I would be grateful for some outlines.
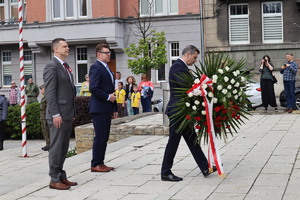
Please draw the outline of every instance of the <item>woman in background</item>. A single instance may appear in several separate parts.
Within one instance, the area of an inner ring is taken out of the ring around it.
[[[136,81],[134,77],[132,76],[128,76],[126,80],[127,84],[125,86],[126,96],[125,98],[127,106],[127,110],[128,116],[134,115],[133,110],[131,104],[132,103],[131,100],[131,95],[133,92],[133,87],[136,83]]]
[[[89,90],[89,76],[87,73],[85,76],[86,81],[83,82],[81,88],[79,96],[81,97],[86,96],[91,96],[91,94]]]
[[[143,113],[146,112],[151,112],[151,101],[153,94],[154,87],[152,82],[148,80],[148,78],[146,74],[143,74],[141,78],[142,81],[141,82],[139,85],[138,89],[139,89],[141,96],[141,101]]]
[[[277,106],[274,89],[273,76],[272,71],[274,70],[274,66],[272,65],[270,57],[268,55],[264,55],[262,60],[259,70],[261,73],[260,82],[261,88],[261,92],[263,107],[265,108],[265,112],[267,112],[269,104],[271,107],[275,107],[275,111],[277,112],[278,111]]]

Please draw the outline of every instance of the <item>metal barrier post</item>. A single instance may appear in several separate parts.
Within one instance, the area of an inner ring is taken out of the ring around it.
[[[169,120],[167,115],[165,113],[166,109],[170,96],[170,92],[169,83],[167,82],[161,82],[160,85],[160,87],[163,91],[163,125],[167,125],[169,124]]]

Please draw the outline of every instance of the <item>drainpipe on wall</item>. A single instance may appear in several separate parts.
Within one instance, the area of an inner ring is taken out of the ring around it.
[[[204,60],[204,30],[203,15],[203,0],[199,0],[199,4],[200,18],[200,60],[203,64]]]

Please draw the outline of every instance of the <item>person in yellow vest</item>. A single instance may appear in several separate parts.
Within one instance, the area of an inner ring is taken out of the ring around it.
[[[133,91],[134,91],[131,96],[131,102],[134,115],[139,114],[139,109],[140,99],[141,97],[139,92],[138,91],[138,86],[136,85],[133,86]]]
[[[81,87],[79,96],[81,97],[86,96],[91,96],[91,94],[89,90],[89,76],[87,73],[85,76],[86,81],[83,82]]]
[[[118,116],[120,117],[124,117],[125,104],[125,100],[126,92],[123,88],[123,82],[119,82],[118,85],[118,89],[116,91],[116,100],[118,107]]]

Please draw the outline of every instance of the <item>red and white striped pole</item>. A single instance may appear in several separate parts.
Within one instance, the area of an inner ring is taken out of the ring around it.
[[[23,0],[18,0],[19,4],[18,3],[19,17],[19,43],[20,63],[20,78],[21,98],[21,114],[22,134],[22,145],[23,157],[27,157],[27,147],[26,128],[26,122],[25,103],[25,95],[24,76],[24,67],[23,42]]]

